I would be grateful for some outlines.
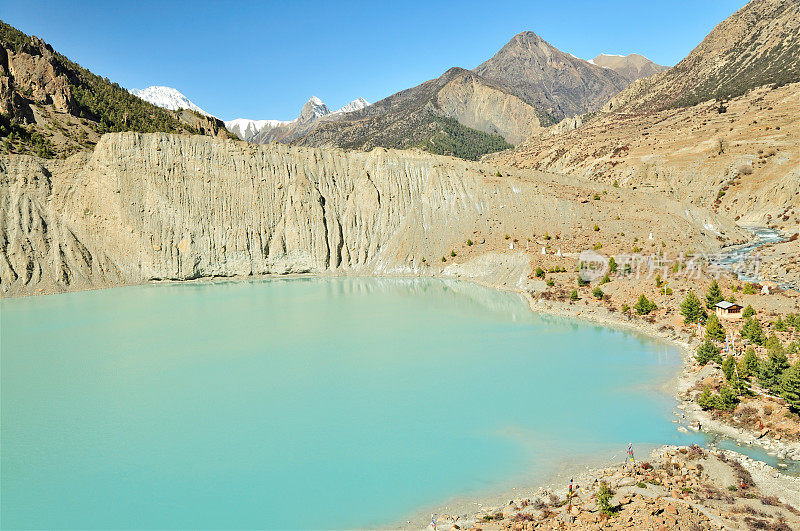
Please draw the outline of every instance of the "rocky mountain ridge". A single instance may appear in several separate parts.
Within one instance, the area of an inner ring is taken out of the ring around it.
[[[717,25],[691,53],[674,67],[657,75],[637,81],[609,101],[604,109],[612,112],[646,112],[693,105],[704,101],[741,96],[751,89],[768,84],[782,85],[800,81],[800,3],[796,0],[751,0],[748,4]]]
[[[357,98],[332,113],[319,97],[312,96],[303,106],[298,117],[293,120],[286,121],[276,120],[266,120],[236,119],[225,122],[225,126],[240,139],[256,143],[267,143],[275,141],[288,142],[306,133],[313,123],[320,119],[357,111],[369,106],[369,102],[362,97]]]
[[[447,122],[450,138],[460,135],[466,139],[469,128],[496,137],[474,135],[478,151],[488,149],[492,141],[500,150],[509,146],[498,137],[507,137],[518,142],[539,127],[538,116],[533,108],[494,83],[488,81],[468,70],[453,67],[440,77],[383,99],[362,110],[316,124],[308,134],[295,140],[296,145],[369,150],[376,146],[402,149],[416,147],[442,154],[460,154],[437,149],[445,144],[436,145],[442,120],[451,119],[456,123]]]
[[[670,67],[659,65],[639,54],[632,53],[627,55],[600,54],[588,62],[592,64],[606,68],[612,69],[622,76],[630,83],[639,79],[651,76],[668,69]]]
[[[418,147],[441,154],[475,153],[479,155],[505,148],[501,143],[460,128],[452,122],[476,131],[501,137],[509,144],[518,144],[545,126],[555,123],[567,117],[598,109],[611,96],[629,84],[630,80],[648,74],[650,68],[657,69],[657,64],[631,57],[619,73],[560,51],[532,32],[523,32],[516,36],[493,57],[471,71],[453,67],[438,78],[392,95],[374,104],[369,111],[354,113],[342,119],[317,124],[305,135],[293,141],[299,145],[370,149],[375,145],[394,148]],[[451,120],[449,128],[438,126],[436,121]],[[450,137],[446,147],[442,136]]]
[[[502,84],[514,94],[537,109],[544,125],[554,124],[565,118],[598,109],[610,98],[628,85],[629,81],[613,70],[592,64],[556,48],[533,32],[527,31],[516,35],[491,58],[474,69],[477,74]]]
[[[38,37],[31,37],[0,21],[0,134],[4,139],[2,146],[3,152],[34,153],[42,157],[65,156],[83,149],[91,148],[104,132],[132,130],[147,132],[159,131],[229,136],[221,121],[189,111],[170,111],[153,105],[131,94],[120,86],[92,73],[60,54]]]

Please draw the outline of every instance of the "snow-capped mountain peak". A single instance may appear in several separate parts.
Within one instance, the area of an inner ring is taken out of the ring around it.
[[[301,111],[299,118],[300,122],[309,122],[330,114],[330,111],[327,106],[323,103],[321,99],[313,95],[304,105]]]
[[[362,97],[360,97],[335,111],[334,114],[347,113],[357,111],[362,109],[370,105],[370,103]]]
[[[294,121],[268,120],[255,120],[243,118],[231,120],[224,122],[226,129],[227,129],[241,139],[246,140],[250,139],[260,132],[293,123]]]
[[[295,119],[290,121],[272,120],[256,120],[241,118],[224,122],[227,129],[241,139],[261,143],[295,137],[295,131],[305,131],[316,121],[324,117],[356,111],[364,108],[371,104],[366,100],[360,97],[332,113],[320,98],[313,96],[303,105],[300,115]]]
[[[144,100],[157,106],[171,110],[186,109],[192,110],[207,116],[212,116],[206,112],[195,104],[179,91],[173,88],[164,86],[151,86],[144,89],[129,89],[130,93]]]

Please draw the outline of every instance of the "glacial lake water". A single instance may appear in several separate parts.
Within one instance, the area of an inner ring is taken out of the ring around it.
[[[533,314],[522,297],[462,282],[410,279],[325,278],[152,285],[0,301],[2,463],[0,512],[3,528],[336,528],[390,525],[417,511],[459,496],[479,496],[519,485],[533,485],[564,465],[623,457],[629,441],[642,453],[655,445],[687,442],[673,424],[675,400],[663,385],[680,370],[680,354],[674,347],[633,334],[572,320]]]

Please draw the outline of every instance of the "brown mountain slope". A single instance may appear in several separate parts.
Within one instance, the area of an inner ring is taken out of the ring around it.
[[[117,131],[196,133],[217,136],[228,136],[223,123],[215,118],[203,116],[191,111],[171,111],[157,107],[140,99],[118,85],[92,73],[60,54],[39,38],[28,36],[0,20],[0,137],[3,137],[2,152],[33,153],[43,157],[62,156],[94,146],[102,133]]]
[[[515,149],[484,158],[498,164],[569,174],[593,179],[610,187],[617,186],[652,190],[654,199],[664,196],[714,209],[744,224],[772,225],[792,233],[800,230],[800,89],[800,82],[776,88],[762,87],[728,102],[724,113],[719,112],[718,104],[712,101],[689,107],[642,114],[603,114],[571,131],[555,134],[550,130],[530,139]]]
[[[540,127],[536,110],[501,86],[470,71],[453,67],[440,77],[392,95],[363,109],[343,115],[330,116],[316,122],[309,133],[293,142],[298,145],[368,150],[376,146],[399,148],[419,147],[437,153],[461,156],[466,152],[480,154],[510,147],[503,139],[517,143]],[[441,148],[445,144],[458,144],[447,148]]]
[[[662,72],[670,67],[659,65],[639,54],[634,53],[625,56],[619,55],[600,54],[592,60],[593,64],[606,68],[612,69],[630,82]]]
[[[615,71],[595,65],[559,50],[534,33],[529,31],[518,34],[490,59],[475,68],[475,72],[486,78],[497,81],[523,100],[535,107],[540,114],[540,118],[545,125],[556,123],[566,117],[582,114],[599,108],[611,97],[627,86],[629,82]]]
[[[300,145],[368,149],[375,146],[400,148],[419,147],[438,153],[454,153],[454,149],[440,150],[442,142],[459,144],[476,142],[467,131],[444,130],[431,122],[444,118],[455,128],[462,126],[493,135],[500,135],[509,143],[516,144],[538,132],[541,126],[555,123],[566,117],[596,110],[612,96],[628,85],[629,79],[649,73],[647,64],[631,57],[625,75],[562,52],[531,32],[524,32],[517,35],[491,58],[472,71],[456,68],[451,69],[439,78],[395,94],[360,111],[343,116],[327,117],[315,123],[309,133],[293,142]],[[496,144],[487,145],[481,141],[479,146],[470,146],[469,153],[496,152]],[[642,57],[646,63],[658,67]]]
[[[722,22],[684,59],[674,67],[659,75],[634,82],[630,87],[612,99],[607,106],[606,110],[630,112],[659,110],[690,105],[716,98],[726,98],[738,96],[753,88],[770,83],[783,84],[800,81],[800,0],[754,0]]]

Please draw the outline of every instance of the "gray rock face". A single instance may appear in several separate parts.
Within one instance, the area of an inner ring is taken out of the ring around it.
[[[528,275],[527,257],[508,252],[502,233],[516,226],[532,233],[557,230],[573,232],[589,219],[611,224],[617,211],[597,212],[594,206],[574,201],[581,182],[556,183],[553,177],[529,171],[521,178],[495,178],[489,166],[417,152],[374,150],[370,153],[329,151],[274,144],[263,146],[201,136],[119,133],[104,135],[92,153],[79,153],[64,161],[15,156],[0,158],[0,292],[9,296],[143,282],[150,280],[302,272],[358,272],[364,274],[448,274],[445,263],[435,264],[452,249],[463,249],[467,239],[496,233],[497,249],[487,245],[472,249],[472,261],[449,273],[491,280],[495,277],[511,285]],[[658,208],[647,207],[645,226],[665,221],[681,233],[700,233],[700,222],[686,217],[680,204],[667,204]],[[485,253],[501,249],[499,257]],[[717,244],[709,235],[707,245]]]
[[[656,64],[640,54],[616,55],[600,54],[592,60],[593,64],[614,70],[630,82],[662,72],[668,69],[669,67]]]
[[[542,113],[542,122],[549,126],[548,121],[555,123],[566,117],[582,114],[597,109],[611,97],[626,87],[629,82],[622,76],[613,70],[597,66],[559,50],[534,33],[529,31],[518,34],[491,58],[473,70],[484,77],[501,83],[513,93]]]

